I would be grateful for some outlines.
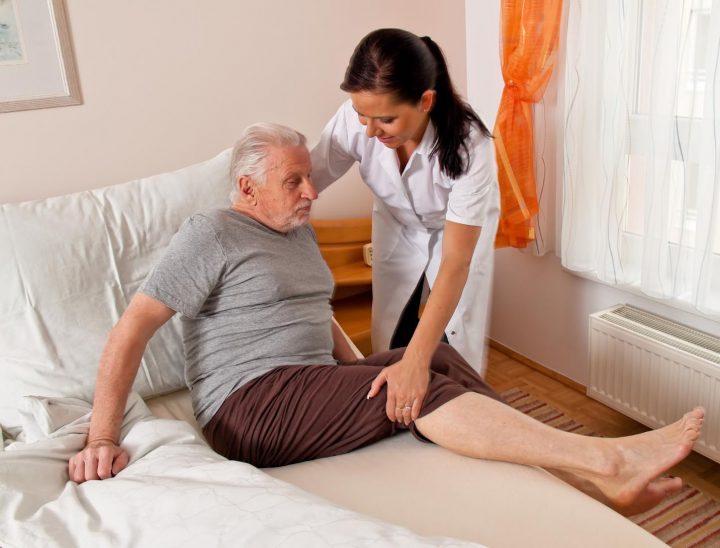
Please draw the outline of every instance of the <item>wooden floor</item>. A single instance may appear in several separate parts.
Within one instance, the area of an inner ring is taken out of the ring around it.
[[[496,391],[501,392],[513,388],[518,388],[540,399],[602,435],[612,437],[635,434],[648,430],[645,426],[588,397],[583,393],[566,385],[494,348],[489,348],[488,369],[486,380]],[[670,471],[671,475],[677,476],[720,501],[720,464],[693,452],[689,457]]]

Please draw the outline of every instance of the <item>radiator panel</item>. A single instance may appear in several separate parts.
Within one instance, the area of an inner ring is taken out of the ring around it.
[[[694,447],[696,451],[720,463],[720,352],[715,352],[715,343],[720,349],[720,341],[713,337],[624,305],[590,315],[589,351],[590,355],[590,378],[587,395],[652,428],[657,428],[675,421],[685,412],[698,405],[706,408],[706,417],[701,437]],[[634,315],[635,310],[643,316]],[[639,323],[632,320],[639,317]]]

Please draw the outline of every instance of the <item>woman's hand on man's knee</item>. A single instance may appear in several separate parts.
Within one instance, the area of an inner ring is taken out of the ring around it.
[[[401,423],[407,426],[418,418],[428,389],[430,375],[428,367],[417,364],[406,358],[404,358],[398,362],[383,369],[374,380],[368,395],[368,399],[376,396],[384,385],[387,385],[386,413],[390,421]]]

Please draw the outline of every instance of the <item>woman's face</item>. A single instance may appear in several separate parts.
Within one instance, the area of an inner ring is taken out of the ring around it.
[[[371,138],[375,137],[388,148],[395,149],[404,146],[416,147],[422,139],[429,120],[429,113],[433,106],[435,95],[435,91],[427,90],[421,97],[420,101],[416,104],[397,102],[391,94],[385,93],[376,93],[364,91],[350,93],[353,108],[357,112],[360,123],[365,126],[367,135]]]

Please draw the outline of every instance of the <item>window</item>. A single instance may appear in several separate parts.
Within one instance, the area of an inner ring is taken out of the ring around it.
[[[718,51],[720,43],[720,2],[709,0],[610,0],[599,2],[575,0],[570,2],[566,48],[566,82],[565,153],[561,258],[566,268],[585,272],[611,284],[636,288],[651,296],[688,304],[708,315],[720,315],[720,84],[718,76]]]
[[[712,0],[694,0],[682,3],[680,28],[684,29],[676,42],[680,58],[676,78],[675,98],[672,111],[676,128],[675,148],[673,157],[669,164],[670,182],[668,190],[669,240],[673,244],[694,246],[697,226],[697,210],[698,160],[689,155],[692,133],[700,127],[692,123],[703,118],[707,72],[704,60],[709,46],[709,28]],[[654,1],[644,0],[640,6],[636,63],[635,105],[632,123],[631,148],[628,160],[630,166],[628,208],[625,230],[632,235],[644,236],[644,230],[646,156],[639,146],[633,149],[632,144],[642,144],[642,134],[648,134],[653,129],[642,127],[650,123],[653,70],[662,70],[663,59],[655,59],[658,49],[656,45],[661,38],[664,6]],[[714,237],[713,251],[720,254],[720,237]]]

